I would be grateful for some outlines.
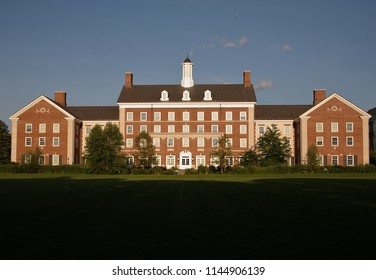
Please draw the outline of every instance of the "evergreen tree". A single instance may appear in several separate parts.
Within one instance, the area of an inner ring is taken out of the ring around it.
[[[124,161],[123,156],[121,153],[122,145],[124,144],[122,135],[117,125],[107,123],[103,130],[100,125],[95,125],[92,129],[88,138],[87,139],[85,149],[85,155],[86,163],[90,172],[97,173],[106,173],[113,174],[119,172],[124,165]]]
[[[245,166],[250,165],[258,165],[260,160],[259,157],[259,156],[255,148],[253,146],[251,149],[245,152],[241,155],[242,159],[241,165]]]
[[[316,169],[320,166],[320,155],[319,157],[318,149],[316,145],[312,144],[313,145],[310,145],[307,151],[306,156],[305,163],[310,171],[314,171]]]
[[[218,138],[218,145],[212,149],[210,155],[213,159],[213,163],[220,165],[221,173],[223,173],[225,169],[227,164],[226,157],[232,156],[230,140],[226,134],[223,135]]]
[[[5,122],[4,122],[0,120],[0,164],[10,163],[11,151],[11,136],[8,127]]]
[[[144,167],[148,167],[155,163],[155,147],[153,144],[153,140],[149,133],[145,132],[141,132],[135,139],[135,148],[136,150],[134,154],[135,160],[138,165]]]
[[[286,138],[286,137],[281,138],[281,133],[277,127],[273,126],[272,128],[268,127],[265,133],[259,138],[258,143],[258,149],[260,153],[261,159],[261,165],[267,165],[286,164],[288,159],[291,154],[291,148]]]

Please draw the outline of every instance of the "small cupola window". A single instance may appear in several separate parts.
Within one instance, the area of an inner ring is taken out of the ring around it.
[[[206,90],[204,93],[204,97],[203,100],[206,101],[212,101],[212,97],[211,92],[210,90]]]
[[[161,93],[161,96],[160,101],[169,101],[168,92],[165,90],[164,89]]]
[[[187,90],[186,89],[183,93],[183,96],[182,101],[190,101],[191,100],[190,96],[190,92]]]

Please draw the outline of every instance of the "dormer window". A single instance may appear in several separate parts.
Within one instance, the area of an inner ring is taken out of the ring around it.
[[[168,92],[165,90],[164,89],[161,93],[161,96],[160,101],[169,101]]]
[[[183,93],[183,96],[182,101],[190,101],[191,100],[190,96],[190,92],[187,90],[186,89]]]
[[[206,101],[212,101],[211,91],[210,90],[206,90],[204,93],[204,97],[203,100]]]

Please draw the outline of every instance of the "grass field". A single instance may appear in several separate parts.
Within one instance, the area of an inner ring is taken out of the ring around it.
[[[37,175],[1,174],[0,179],[0,259],[376,259],[376,174],[271,175],[243,176],[220,175],[198,176],[147,176]]]

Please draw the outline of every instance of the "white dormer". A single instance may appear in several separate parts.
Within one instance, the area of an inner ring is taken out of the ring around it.
[[[161,93],[161,96],[160,101],[169,101],[168,92],[165,90],[164,89]]]
[[[204,93],[204,97],[203,100],[206,101],[212,101],[212,97],[211,92],[210,90],[206,90]]]
[[[192,72],[193,64],[189,58],[187,57],[183,63],[182,64],[182,75],[181,86],[185,88],[189,88],[193,86],[194,84]]]
[[[183,93],[182,101],[190,101],[191,100],[190,96],[190,92],[187,90],[186,89]]]

